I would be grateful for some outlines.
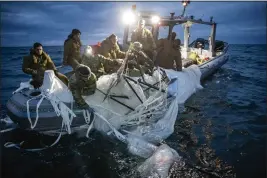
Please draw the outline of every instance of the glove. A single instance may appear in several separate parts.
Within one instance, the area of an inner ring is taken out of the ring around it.
[[[41,87],[42,85],[42,83],[38,81],[31,81],[30,84],[36,89]]]
[[[37,74],[37,70],[33,70],[32,73],[33,76],[36,76]]]
[[[37,71],[37,75],[42,76],[44,76],[45,70],[43,67],[40,67]]]
[[[35,79],[38,81],[43,81],[44,77],[44,72],[46,71],[42,68],[41,68],[37,70],[37,74],[35,75]]]

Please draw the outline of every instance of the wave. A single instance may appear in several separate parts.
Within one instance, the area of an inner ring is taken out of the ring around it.
[[[27,74],[22,74],[24,73],[18,74],[14,72],[10,71],[11,72],[6,72],[1,74],[1,77],[4,78],[8,78],[9,77],[13,79],[15,75],[16,79],[16,80],[21,79],[22,79],[22,80],[26,78]]]

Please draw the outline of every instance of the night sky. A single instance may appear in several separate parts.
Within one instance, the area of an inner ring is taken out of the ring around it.
[[[1,46],[30,46],[37,41],[47,46],[61,46],[66,38],[70,33],[73,28],[78,28],[82,33],[81,38],[83,44],[94,44],[101,41],[112,33],[116,33],[121,41],[123,34],[122,14],[127,8],[130,9],[133,4],[137,4],[137,10],[143,10],[156,11],[163,15],[169,15],[170,12],[175,12],[178,16],[182,11],[182,6],[181,2],[139,2],[135,3],[131,2],[1,2]],[[218,24],[216,39],[225,41],[231,44],[266,44],[266,2],[191,2],[186,10],[186,15],[194,15],[197,19],[200,18],[208,22],[211,15]],[[194,25],[191,30],[191,41],[199,37],[206,38],[210,35],[210,26]],[[175,28],[179,38],[183,40],[182,28],[179,26]]]

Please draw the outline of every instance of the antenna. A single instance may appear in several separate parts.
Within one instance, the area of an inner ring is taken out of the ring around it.
[[[181,16],[183,17],[185,12],[186,6],[191,3],[190,2],[189,0],[185,0],[181,2],[183,3],[182,4],[184,8],[183,9],[182,15]]]

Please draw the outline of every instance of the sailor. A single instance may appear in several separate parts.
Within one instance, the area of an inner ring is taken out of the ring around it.
[[[152,74],[153,69],[154,65],[153,61],[142,51],[142,44],[138,42],[134,42],[130,51],[129,56],[128,62],[129,74],[131,76],[140,76],[140,74],[143,75],[144,73],[151,74]]]
[[[180,39],[175,39],[174,42],[174,49],[179,50],[180,52],[181,48],[180,47],[181,43]]]
[[[47,70],[53,70],[56,76],[66,85],[68,85],[68,78],[64,75],[58,72],[52,60],[49,55],[45,52],[43,51],[43,47],[41,43],[35,42],[37,43],[34,43],[33,47],[30,51],[30,53],[29,55],[24,57],[23,59],[23,63],[22,68],[23,72],[27,74],[32,75],[32,79],[31,83],[34,87],[35,88],[40,88],[43,83],[44,76],[44,72]]]
[[[196,45],[196,48],[200,49],[204,49],[204,44],[202,42],[198,41]]]
[[[98,78],[103,75],[108,74],[111,72],[113,72],[111,69],[115,70],[114,71],[120,67],[123,62],[123,59],[115,59],[113,60],[105,57],[99,54],[94,55],[92,51],[92,50],[91,46],[87,46],[85,49],[82,59],[82,61],[81,63],[89,67],[91,70],[96,76]]]
[[[111,35],[103,41],[102,42],[100,47],[97,52],[97,53],[102,55],[107,58],[112,59],[119,59],[125,58],[126,54],[125,52],[121,51],[118,45],[118,39],[116,35],[114,34]]]
[[[80,52],[82,44],[80,38],[81,33],[80,30],[76,29],[73,29],[72,32],[65,41],[64,44],[64,52],[63,61],[63,65],[70,65],[74,71],[76,67],[80,62],[81,64],[81,56]]]
[[[176,37],[176,33],[174,32],[172,32],[170,36],[166,39],[162,39],[158,40],[158,44],[157,45],[158,49],[157,62],[159,66],[164,68],[167,69],[173,69],[179,71],[183,70],[182,69],[182,62],[180,48],[179,46],[180,40],[175,39]]]
[[[90,68],[82,64],[80,64],[76,67],[75,72],[71,77],[69,83],[69,88],[72,93],[73,96],[77,106],[81,109],[90,109],[88,105],[86,103],[82,96],[88,96],[94,94],[96,89],[96,77],[94,73],[92,73]]]
[[[157,54],[156,51],[156,44],[153,38],[153,36],[151,32],[146,28],[145,27],[145,21],[146,20],[142,19],[138,21],[138,26],[133,32],[131,37],[131,41],[132,43],[136,42],[140,42],[143,46],[144,53],[145,52],[148,56],[148,57],[154,61]]]

